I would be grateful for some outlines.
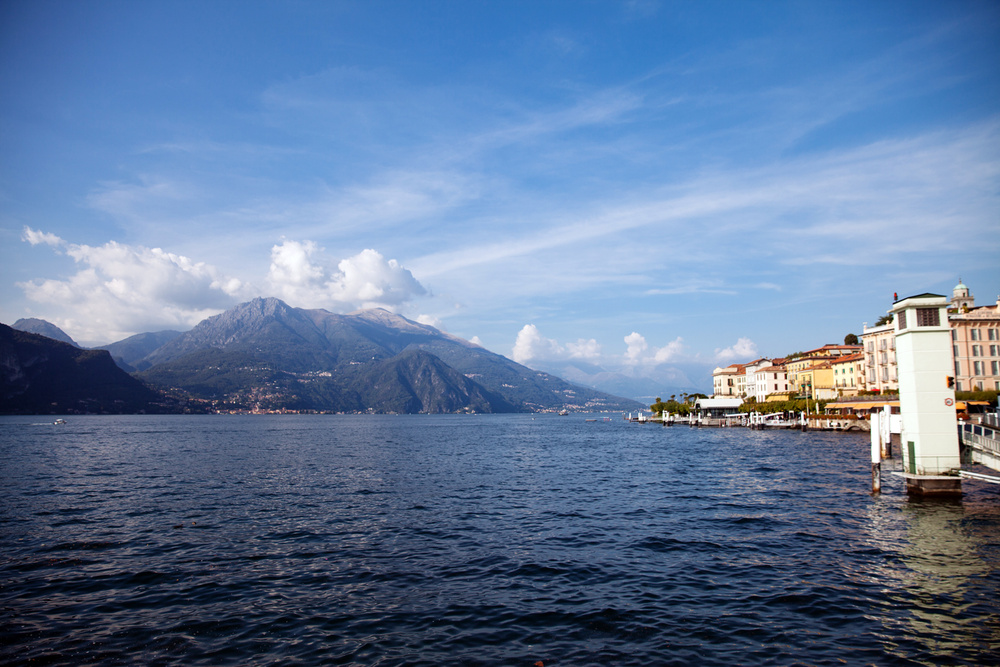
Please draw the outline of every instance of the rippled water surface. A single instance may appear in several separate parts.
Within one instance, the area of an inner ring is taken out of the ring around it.
[[[897,478],[886,475],[881,497],[871,498],[868,435],[668,428],[570,416],[182,416],[72,417],[63,427],[40,423],[38,417],[0,418],[0,662],[51,664],[289,664],[436,665],[867,664],[989,664],[1000,654],[1000,501],[996,486],[966,481],[961,503],[908,501]]]

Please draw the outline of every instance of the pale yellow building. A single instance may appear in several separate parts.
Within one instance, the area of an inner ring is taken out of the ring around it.
[[[834,378],[834,386],[839,396],[857,396],[864,387],[865,376],[865,355],[859,352],[852,355],[842,356],[831,362]]]

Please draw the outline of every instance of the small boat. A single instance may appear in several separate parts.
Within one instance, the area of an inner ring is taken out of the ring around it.
[[[55,425],[62,425],[67,423],[65,419],[59,418],[60,419],[56,419],[53,423]]]
[[[568,410],[564,409],[558,413],[560,417],[561,416],[568,416],[569,414]]]

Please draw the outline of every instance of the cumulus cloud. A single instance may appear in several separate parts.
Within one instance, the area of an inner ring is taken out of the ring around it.
[[[33,245],[46,244],[59,249],[74,260],[79,269],[65,280],[43,279],[17,283],[31,301],[57,306],[62,316],[53,320],[82,340],[110,341],[145,330],[157,328],[186,328],[234,303],[245,292],[245,285],[238,279],[224,275],[214,266],[156,248],[124,245],[111,241],[99,247],[69,243],[53,234],[25,228],[22,239]]]
[[[658,363],[663,363],[676,360],[684,354],[685,348],[682,337],[677,337],[675,340],[662,347],[657,349],[654,355],[654,360]]]
[[[553,339],[549,339],[542,336],[537,327],[532,324],[527,324],[518,333],[512,352],[512,359],[518,363],[527,364],[532,361],[560,359],[564,354],[563,348]]]
[[[545,338],[534,324],[529,324],[524,326],[518,334],[512,353],[512,358],[519,363],[561,361],[574,359],[597,360],[601,355],[601,345],[594,339],[582,339],[562,345],[553,339]]]
[[[624,356],[624,362],[630,366],[635,366],[641,363],[653,365],[676,361],[684,355],[686,349],[681,336],[659,348],[651,348],[645,338],[637,332],[633,332],[624,338],[626,349]]]
[[[643,355],[648,348],[648,344],[644,337],[637,332],[633,332],[624,338],[627,348],[625,354],[625,362],[631,365],[638,364],[642,359]]]
[[[716,359],[722,362],[732,362],[739,359],[750,360],[759,356],[756,344],[750,339],[742,336],[734,345],[727,348],[715,350]]]
[[[341,261],[333,269],[322,250],[314,242],[286,240],[272,248],[270,267],[266,281],[272,295],[282,298],[294,306],[312,308],[326,308],[334,310],[381,307],[393,310],[409,300],[427,292],[410,271],[403,267],[394,259],[387,260],[377,251],[369,249]]]

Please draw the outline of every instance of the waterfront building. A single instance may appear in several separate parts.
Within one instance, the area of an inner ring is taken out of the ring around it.
[[[757,384],[755,376],[758,370],[774,365],[771,359],[763,358],[759,358],[744,365],[744,371],[742,379],[738,378],[738,384],[737,389],[741,390],[740,397],[752,397],[759,401],[764,401],[764,396],[757,397]]]
[[[865,377],[865,355],[860,352],[851,355],[841,356],[831,362],[834,378],[834,386],[839,396],[857,396],[861,390]]]
[[[825,390],[832,390],[834,386],[832,369],[829,364],[841,357],[861,352],[861,345],[835,345],[831,344],[801,353],[793,359],[789,359],[786,364],[790,389],[797,391],[800,395],[816,397],[815,394],[821,387]],[[815,374],[809,373],[812,369],[821,367],[825,364],[830,369],[829,373],[823,372]],[[823,385],[816,385],[817,381],[822,381]],[[831,393],[824,390],[824,394]]]
[[[717,398],[741,396],[738,388],[739,384],[739,376],[743,375],[745,387],[745,367],[741,364],[732,364],[726,367],[717,367],[713,372],[713,397]]]
[[[1000,296],[994,305],[975,307],[974,298],[965,285],[960,282],[954,289],[948,319],[951,330],[955,385],[955,391],[1000,390]]]
[[[796,373],[795,387],[799,395],[808,397],[817,400],[831,400],[837,397],[832,364],[831,360],[823,360]]]
[[[751,394],[758,402],[766,401],[768,396],[776,393],[789,391],[788,372],[784,365],[773,364],[757,369],[753,375],[753,382],[754,388]],[[748,388],[749,386],[749,375],[748,377]]]
[[[960,281],[954,288],[948,309],[948,323],[951,329],[955,387],[955,391],[1000,390],[1000,306],[1000,296],[995,305],[976,307],[974,296],[966,285]],[[865,355],[866,385],[864,389],[881,391],[898,391],[894,325],[890,323],[876,327],[865,327],[861,338]]]
[[[864,358],[864,385],[862,389],[868,391],[876,391],[880,393],[891,392],[898,392],[898,377],[896,360],[895,325],[891,322],[873,327],[864,326],[861,338]]]

